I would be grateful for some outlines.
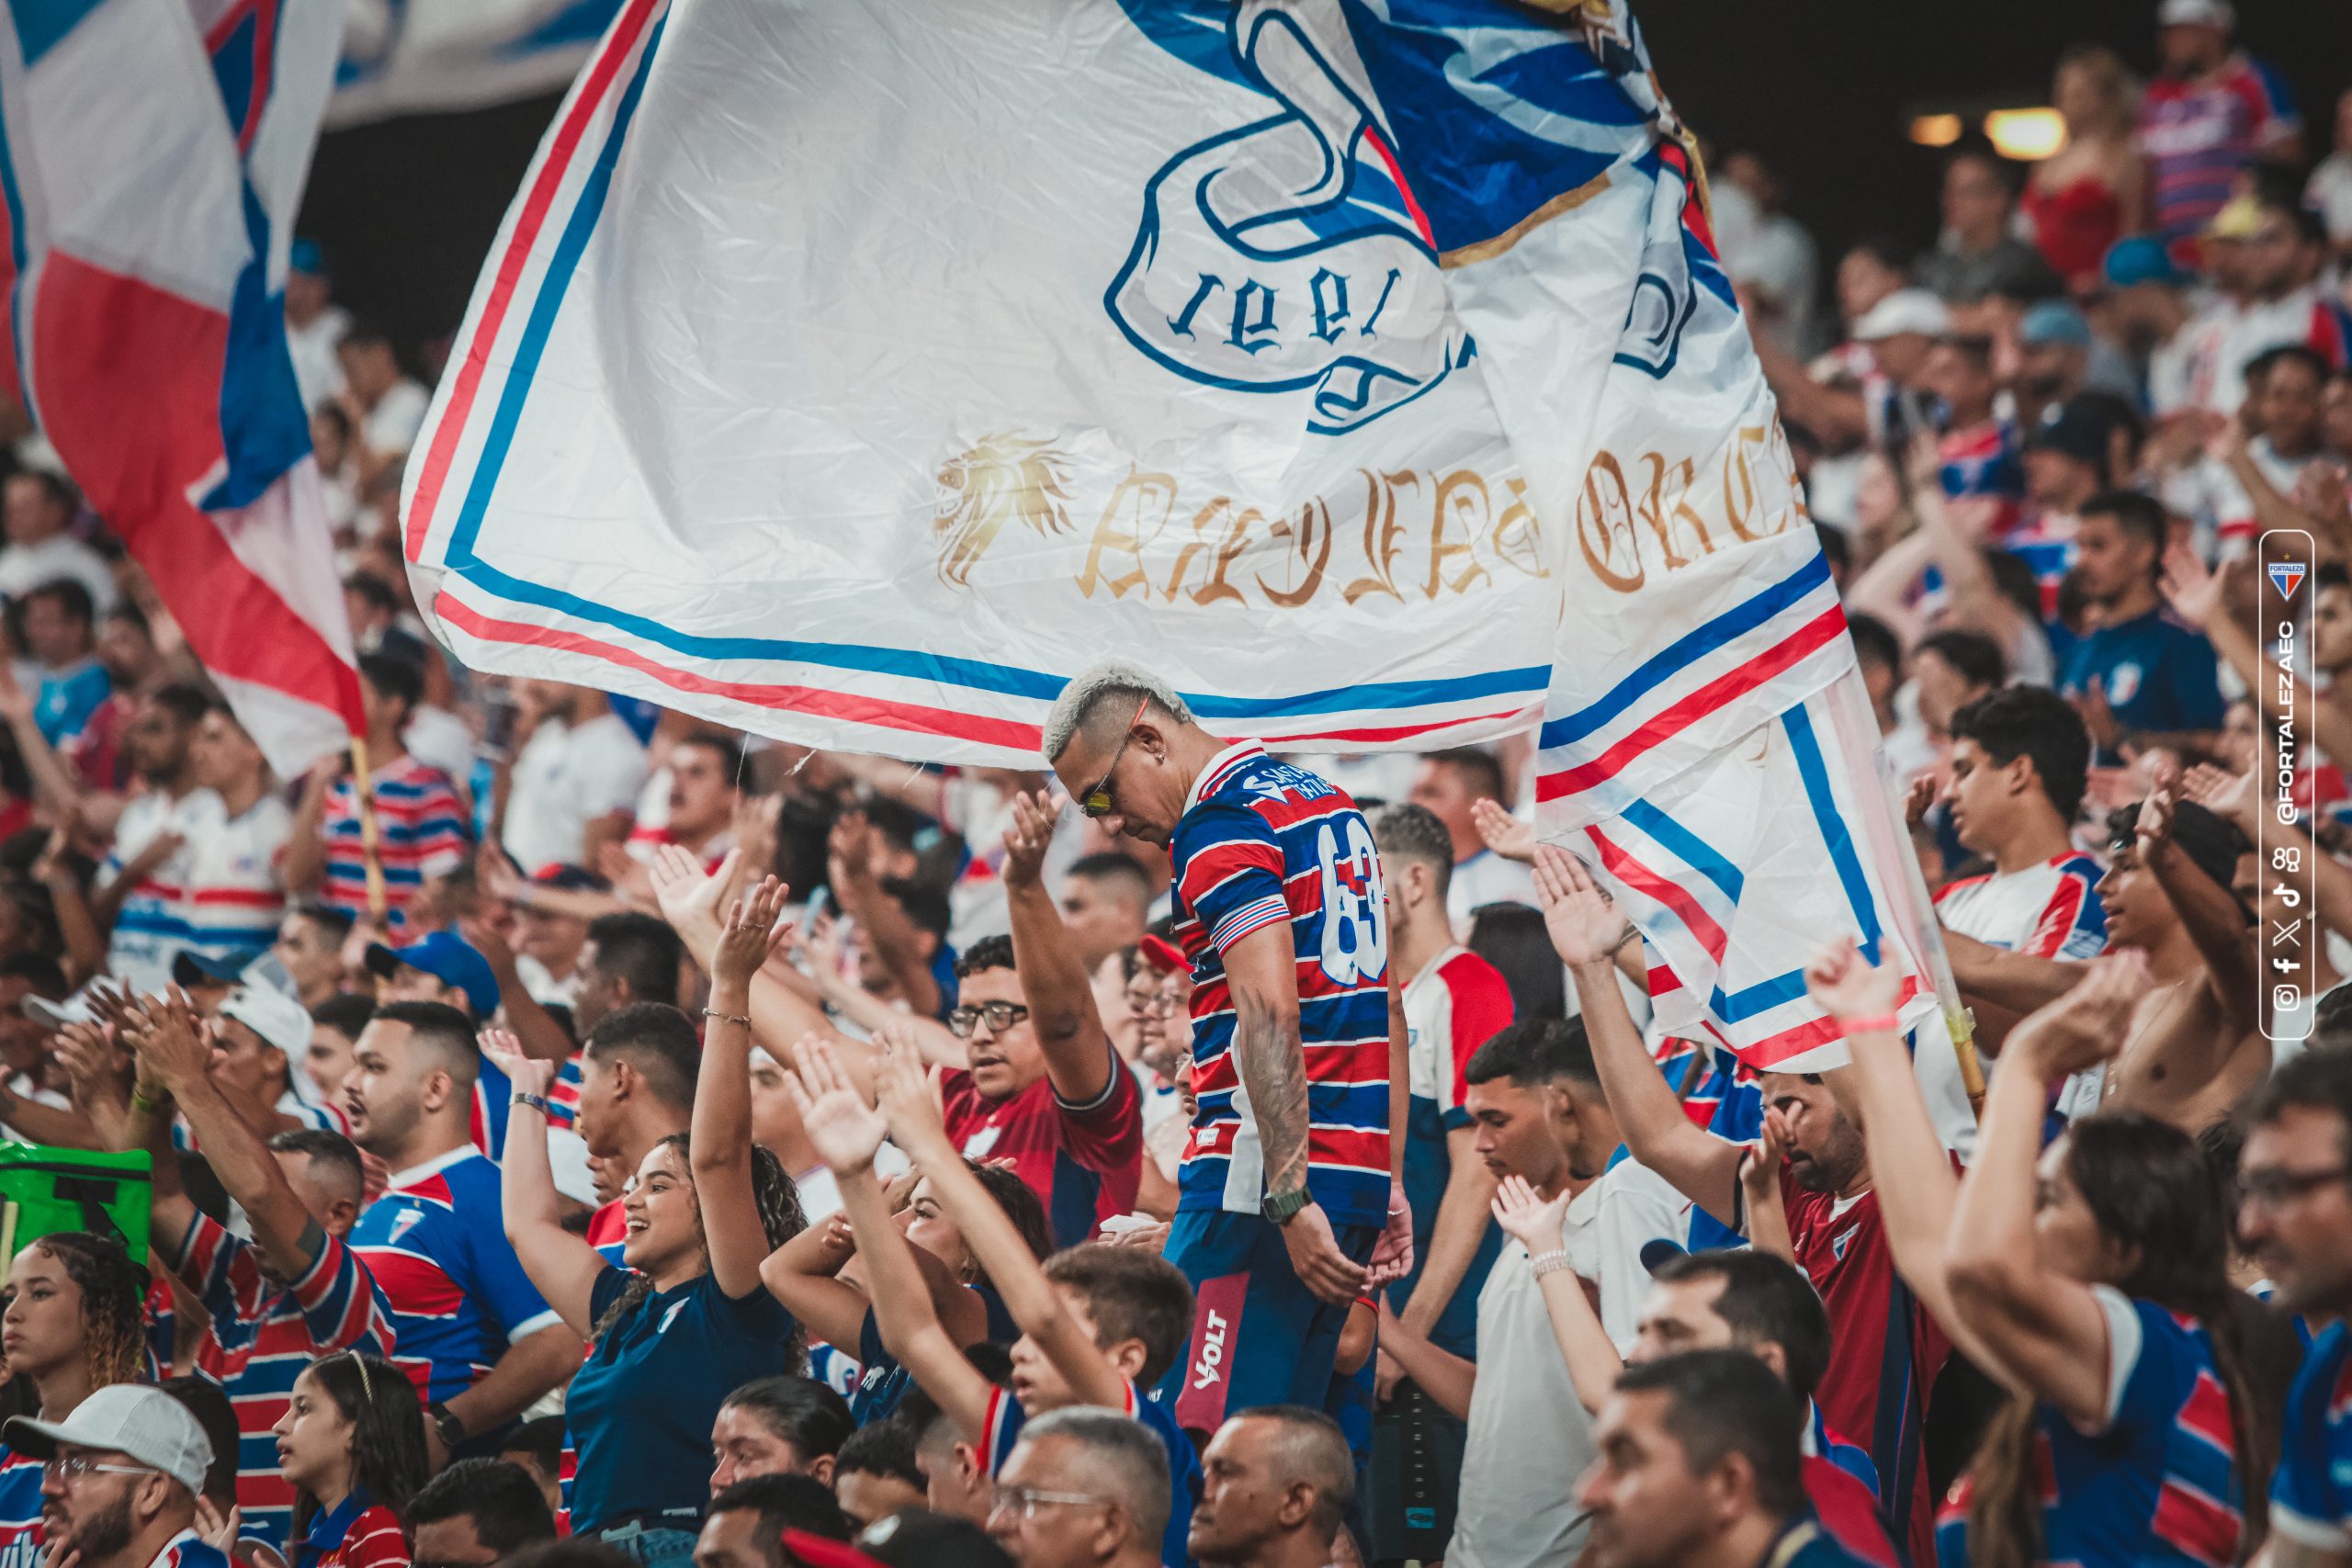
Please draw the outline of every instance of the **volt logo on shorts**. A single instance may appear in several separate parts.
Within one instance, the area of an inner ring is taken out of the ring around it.
[[[1194,1364],[1192,1387],[1197,1393],[1221,1380],[1228,1323],[1222,1314],[1213,1311],[1206,1314],[1202,1335],[1202,1348]]]
[[[1245,1271],[1207,1279],[1197,1291],[1194,1327],[1186,1362],[1187,1374],[1173,1410],[1179,1426],[1187,1429],[1214,1431],[1223,1425],[1230,1402],[1234,1359],[1238,1353],[1250,1277]]]

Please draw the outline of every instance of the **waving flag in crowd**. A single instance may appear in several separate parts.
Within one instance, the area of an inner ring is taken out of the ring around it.
[[[469,109],[561,90],[568,85],[621,7],[619,0],[345,0],[348,21],[326,118],[330,127],[342,127],[404,114]]]
[[[59,6],[18,2],[0,43],[11,355],[27,407],[76,481],[152,579],[190,644],[280,774],[289,776],[343,743],[360,716],[349,631],[334,568],[308,425],[286,350],[281,300],[291,220],[301,193],[342,22],[326,0],[264,0],[256,6],[185,0],[105,0]]]
[[[1303,750],[1442,744],[1524,728],[1543,707],[1545,821],[1600,867],[1653,942],[1668,1022],[1712,1029],[1753,1062],[1809,1065],[1835,1048],[1798,976],[1804,944],[1840,924],[1910,971],[1891,834],[1865,830],[1880,790],[1849,640],[1774,410],[1710,240],[1695,164],[1628,17],[1597,3],[1549,17],[1497,0],[1312,0],[795,9],[631,0],[558,118],[494,248],[407,481],[406,550],[437,631],[469,664],[622,689],[812,745],[1034,766],[1038,719],[1065,678],[1106,649],[1148,649],[1209,724]]]

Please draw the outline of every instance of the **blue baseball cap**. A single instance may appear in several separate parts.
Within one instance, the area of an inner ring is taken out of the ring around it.
[[[184,949],[173,958],[172,976],[175,982],[184,987],[236,984],[240,981],[246,968],[262,957],[266,950],[255,949],[221,956]]]
[[[498,982],[486,958],[476,949],[451,931],[434,931],[410,946],[395,948],[382,943],[371,943],[366,953],[366,968],[378,978],[389,980],[401,964],[419,970],[463,992],[478,1021],[489,1020],[500,1004]]]
[[[2087,347],[2093,339],[2089,324],[2079,310],[2068,301],[2054,299],[2039,301],[2026,311],[2019,323],[2017,335],[2021,345],[2029,348],[2056,345]]]
[[[315,239],[298,237],[290,244],[288,255],[288,270],[313,276],[324,276],[328,273],[322,249]]]
[[[2156,283],[2177,288],[2192,280],[2176,263],[2163,242],[2152,236],[2137,235],[2119,240],[2108,252],[2103,262],[2103,275],[2109,287],[2120,288],[2142,283]]]

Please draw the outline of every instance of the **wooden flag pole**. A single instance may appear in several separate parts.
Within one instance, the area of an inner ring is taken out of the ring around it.
[[[367,739],[356,733],[350,738],[349,750],[354,771],[356,793],[358,805],[368,903],[372,919],[379,931],[389,931],[388,895],[380,858],[380,839]]]

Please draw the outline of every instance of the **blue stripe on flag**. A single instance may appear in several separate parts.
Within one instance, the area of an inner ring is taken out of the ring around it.
[[[654,24],[642,47],[639,61],[568,220],[520,341],[460,514],[447,547],[448,564],[458,569],[475,560],[473,547],[556,316],[608,195],[612,175],[668,20],[667,12]]]
[[[1713,991],[1710,1005],[1716,1016],[1725,1023],[1740,1022],[1771,1009],[1800,998],[1804,995],[1803,971],[1791,971],[1729,994],[1718,987]]]
[[[1801,705],[1787,711],[1782,716],[1815,816],[1861,932],[1863,955],[1873,966],[1879,963],[1880,932],[1874,901],[1858,852],[1839,812],[1824,757],[1809,716]]]
[[[17,175],[6,133],[5,115],[0,115],[0,196],[5,197],[9,226],[10,254],[13,265],[7,308],[16,378],[36,425],[40,419],[26,366],[26,334],[22,306],[27,254],[26,220]]]
[[[28,71],[104,0],[12,0],[8,11],[17,31],[23,65]]]
[[[1647,801],[1638,799],[1629,803],[1622,814],[1626,820],[1696,870],[1735,903],[1740,898],[1745,881],[1738,870],[1731,862]]]
[[[1644,663],[1591,705],[1544,724],[1538,745],[1546,750],[1579,741],[1620,715],[1658,685],[1724,643],[1762,625],[1830,581],[1826,558],[1816,552],[1785,579],[1683,636]]]

